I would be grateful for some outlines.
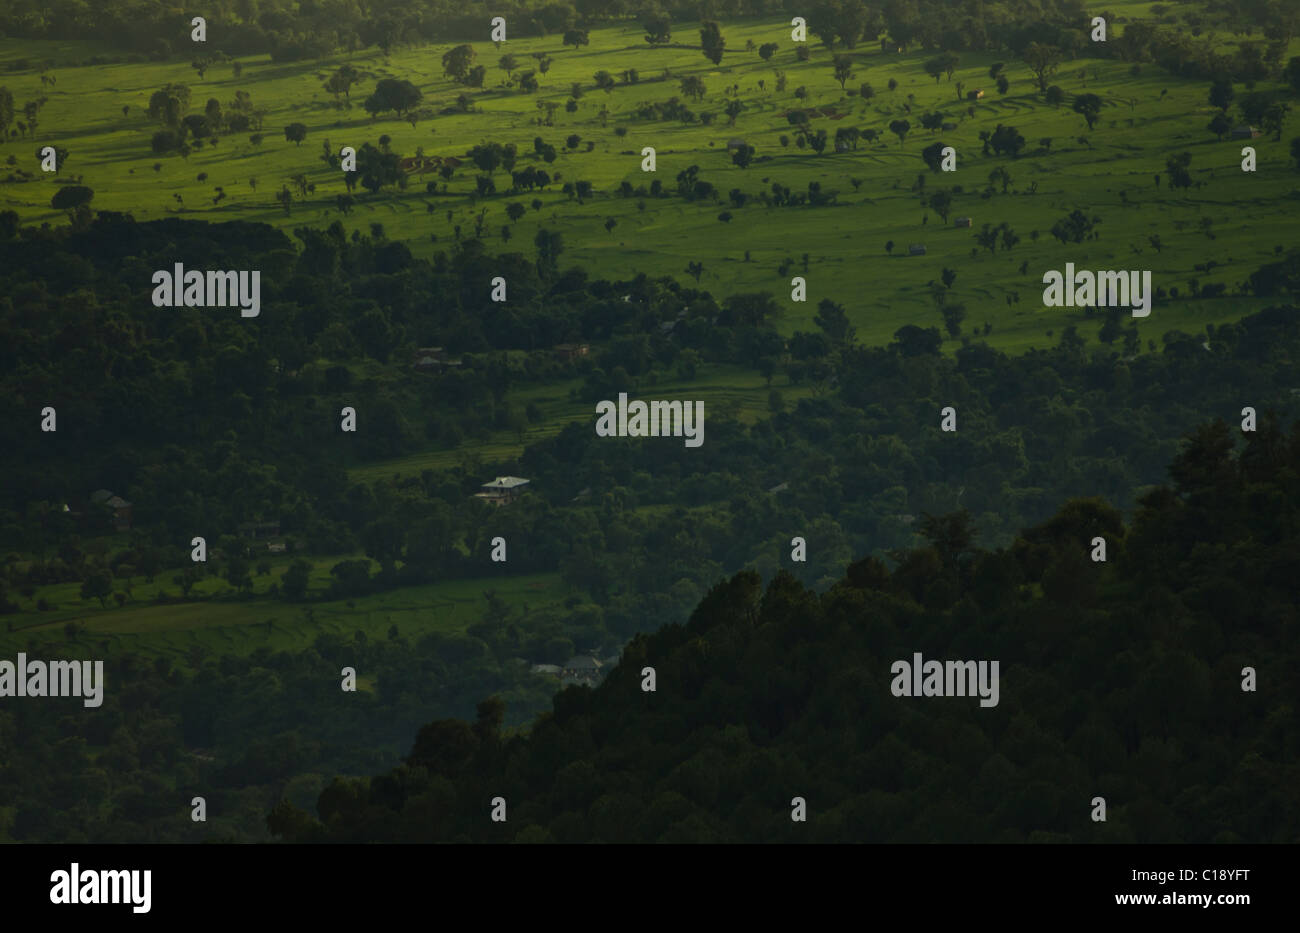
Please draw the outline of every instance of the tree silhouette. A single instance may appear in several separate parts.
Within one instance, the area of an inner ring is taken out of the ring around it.
[[[710,20],[702,23],[700,34],[703,53],[707,59],[715,65],[720,63],[725,47],[725,40],[721,34],[719,24],[715,21]]]

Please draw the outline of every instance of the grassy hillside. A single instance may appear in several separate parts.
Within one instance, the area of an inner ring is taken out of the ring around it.
[[[229,65],[216,65],[200,80],[188,63],[74,66],[100,50],[71,43],[0,42],[0,65],[20,59],[53,61],[57,84],[45,88],[33,69],[3,75],[17,102],[46,95],[36,136],[0,147],[35,178],[0,184],[0,209],[17,209],[25,221],[65,222],[49,205],[57,182],[38,173],[34,149],[48,143],[71,151],[62,176],[79,176],[95,190],[94,208],[131,211],[141,221],[169,215],[263,221],[289,228],[341,219],[334,199],[345,190],[340,173],[321,160],[322,145],[359,147],[387,133],[396,152],[460,157],[480,141],[517,144],[520,170],[535,161],[532,142],[538,134],[561,153],[547,169],[563,178],[546,191],[473,198],[475,167],[463,162],[444,193],[426,194],[428,175],[412,176],[406,191],[363,192],[344,226],[350,230],[377,223],[425,256],[473,233],[474,218],[486,209],[484,236],[489,249],[530,252],[540,225],[564,234],[563,264],[581,264],[594,276],[685,275],[688,262],[703,262],[701,284],[718,294],[772,290],[787,306],[781,330],[811,329],[817,300],[828,297],[846,304],[861,340],[880,344],[903,324],[941,325],[926,287],[946,266],[958,272],[951,299],[967,305],[966,332],[991,324],[990,344],[1012,350],[1054,343],[1049,333],[1085,317],[1072,309],[1043,310],[1041,275],[1070,261],[1084,269],[1151,269],[1156,287],[1186,289],[1187,279],[1228,285],[1228,297],[1166,302],[1139,324],[1144,339],[1238,318],[1263,304],[1231,293],[1236,285],[1290,239],[1297,178],[1284,141],[1258,138],[1259,172],[1240,172],[1240,142],[1216,140],[1205,128],[1212,115],[1205,82],[1181,79],[1145,64],[1135,76],[1123,61],[1066,61],[1053,79],[1068,95],[1059,110],[1045,103],[1024,63],[1008,61],[1009,92],[1000,96],[988,74],[994,55],[964,53],[951,81],[925,74],[926,51],[901,54],[859,45],[847,90],[869,82],[877,93],[869,102],[840,90],[827,49],[812,41],[810,62],[798,62],[785,21],[729,23],[720,68],[703,58],[694,28],[678,27],[670,47],[648,47],[639,27],[594,30],[587,48],[564,48],[558,36],[474,46],[489,75],[484,90],[470,90],[475,113],[442,115],[466,89],[443,76],[440,56],[451,46],[397,50],[389,59],[375,51],[308,64],[274,65],[264,58],[244,59],[238,79]],[[150,94],[169,81],[191,86],[193,114],[212,96],[225,107],[241,89],[266,113],[259,146],[245,133],[227,135],[187,157],[153,155],[148,142],[159,125],[145,115]],[[384,76],[412,80],[437,116],[416,123],[370,118],[359,104]],[[775,182],[804,193],[812,181],[839,196],[825,207],[730,206],[726,194],[735,187],[754,197]],[[618,184],[676,186],[677,173],[692,165],[721,193],[721,202],[618,196]],[[507,51],[529,69],[536,51],[553,56],[536,94],[509,87],[496,61]],[[1101,218],[1099,239],[1063,247],[1048,234],[1053,224],[1077,207]],[[696,114],[715,113],[712,125],[638,119],[637,107],[679,96]],[[1028,141],[1019,159],[982,155],[979,132],[1013,124]],[[833,137],[823,154],[796,147],[786,112],[817,107],[812,125]],[[365,74],[348,109],[336,109],[322,81],[346,60]],[[982,223],[1010,223],[1022,240],[1011,252],[971,254]],[[1190,152],[1193,187],[1177,193],[1153,182],[1170,154]],[[961,186],[946,228],[911,188],[924,171],[927,193]],[[919,157],[923,147],[941,139],[959,152],[956,174],[931,174]],[[1075,93],[1098,93],[1106,106],[1093,132],[1069,104]],[[273,196],[299,172],[317,189],[285,212]],[[836,154],[834,132],[847,125],[879,132],[879,140]],[[749,169],[733,166],[725,147],[730,138],[741,138],[758,150]],[[958,128],[943,133],[921,130],[920,115],[942,109]],[[542,201],[500,237],[509,202]],[[688,75],[703,78],[707,95],[699,102],[684,98],[679,81]],[[595,194],[581,205],[559,189],[578,180],[591,181]],[[797,273],[808,278],[808,303],[789,303],[789,278]],[[283,127],[298,120],[309,127],[302,145],[285,141]],[[956,86],[986,91],[970,116]],[[745,49],[747,41],[779,44],[770,62]],[[640,172],[642,147],[657,148],[657,173]],[[596,89],[593,76],[603,69],[621,82],[608,93]],[[987,178],[1000,165],[1013,176],[1005,194]],[[914,127],[901,144],[887,127],[903,117]],[[585,90],[573,114],[563,106],[575,81]],[[745,105],[732,128],[723,108],[733,98]],[[544,103],[556,104],[553,126],[538,126]],[[1146,4],[1123,4],[1114,13],[1145,16]],[[952,228],[956,216],[973,216],[976,231]],[[906,256],[910,242],[928,246],[925,257]],[[628,68],[639,71],[638,84],[621,84]],[[494,182],[505,192],[510,176],[498,169]],[[582,137],[576,150],[564,148],[571,133]],[[776,91],[778,68],[786,74],[785,91]]]

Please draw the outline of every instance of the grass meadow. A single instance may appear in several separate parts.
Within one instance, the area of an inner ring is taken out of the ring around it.
[[[130,211],[139,221],[168,216],[265,222],[289,229],[341,220],[348,231],[378,223],[422,256],[454,245],[457,224],[467,236],[483,210],[488,249],[532,253],[532,236],[542,226],[564,234],[563,264],[581,264],[595,276],[617,279],[644,273],[686,279],[688,262],[703,263],[699,284],[718,296],[767,289],[783,300],[782,331],[808,330],[822,297],[845,303],[862,342],[883,344],[902,324],[942,325],[926,286],[946,267],[958,272],[951,299],[967,305],[967,333],[989,324],[988,343],[1014,352],[1055,342],[1047,332],[1084,320],[1082,313],[1041,307],[1042,273],[1071,261],[1080,269],[1150,268],[1158,288],[1184,287],[1190,278],[1229,286],[1224,298],[1166,301],[1138,325],[1144,339],[1238,318],[1261,304],[1232,290],[1294,236],[1298,176],[1283,140],[1253,139],[1260,165],[1253,175],[1240,171],[1241,143],[1209,133],[1208,82],[1178,78],[1148,64],[1136,75],[1120,60],[1064,62],[1052,80],[1068,95],[1059,110],[1046,103],[1024,63],[1007,60],[1008,94],[999,95],[987,71],[999,56],[964,52],[953,78],[936,81],[922,70],[928,52],[857,47],[848,91],[870,82],[876,95],[868,102],[839,88],[827,49],[810,41],[811,61],[797,62],[788,24],[779,20],[727,23],[727,51],[717,68],[701,55],[695,28],[679,26],[669,47],[649,47],[639,26],[594,30],[586,48],[563,48],[559,36],[489,43],[473,44],[489,75],[482,90],[469,90],[476,112],[441,116],[466,89],[442,75],[441,57],[451,43],[280,65],[258,56],[242,59],[239,79],[229,65],[214,65],[202,81],[187,62],[73,66],[104,50],[80,43],[0,42],[0,69],[19,59],[50,61],[58,84],[44,88],[34,68],[0,75],[18,102],[46,95],[36,136],[0,145],[33,179],[0,183],[0,209],[16,209],[26,221],[67,222],[49,203],[57,182],[37,171],[36,148],[49,143],[71,151],[61,175],[78,176],[95,191],[94,209]],[[321,160],[322,144],[360,146],[387,133],[396,152],[459,157],[483,140],[518,145],[520,169],[534,160],[532,140],[539,135],[561,153],[547,169],[563,179],[545,191],[508,194],[509,174],[496,171],[497,195],[477,198],[472,164],[463,163],[442,193],[428,194],[424,182],[438,175],[412,176],[406,190],[362,191],[350,216],[340,216],[334,198],[345,191],[342,174]],[[159,126],[145,115],[150,94],[170,81],[190,85],[194,113],[213,97],[225,108],[241,89],[265,112],[260,146],[235,133],[186,157],[153,155],[148,141]],[[412,125],[389,116],[372,120],[360,104],[383,76],[411,80],[437,115]],[[876,129],[880,139],[845,152],[798,149],[786,112],[816,107],[813,129]],[[687,75],[703,78],[707,95],[689,108],[715,114],[712,125],[637,119],[638,106],[683,96],[678,83]],[[800,193],[813,181],[838,195],[832,207],[732,207],[725,196],[733,187],[755,197],[776,182]],[[618,196],[620,182],[675,190],[676,174],[692,164],[722,193],[721,203]],[[554,59],[536,94],[512,88],[496,62],[508,51],[527,69],[538,51]],[[1101,218],[1099,239],[1064,247],[1048,234],[1054,223],[1077,207]],[[979,132],[1014,125],[1029,142],[1018,159],[982,155]],[[1022,240],[1010,252],[972,254],[975,233],[984,222],[1010,224]],[[348,60],[365,75],[343,110],[323,88],[323,79]],[[1168,156],[1190,152],[1194,187],[1176,192],[1154,182]],[[911,190],[922,172],[929,192],[960,187],[947,226]],[[932,174],[919,157],[923,147],[940,139],[959,153],[956,173]],[[1106,105],[1093,132],[1068,106],[1073,94],[1100,94]],[[317,188],[287,214],[273,195],[300,172]],[[734,137],[756,147],[755,161],[745,170],[732,164],[725,145]],[[618,80],[635,67],[639,82],[598,91],[592,76],[606,70]],[[921,130],[920,115],[939,109],[957,126],[946,132]],[[590,180],[595,194],[581,204],[559,191],[565,181]],[[723,91],[733,86],[744,109],[729,127]],[[284,140],[283,127],[296,120],[310,128],[301,146]],[[789,278],[807,277],[808,302],[791,302]],[[1005,194],[987,178],[1000,165],[1013,176]],[[506,204],[543,202],[510,224]],[[640,171],[644,146],[657,149],[657,173]],[[957,81],[986,95],[972,105],[956,96]],[[1141,16],[1147,4],[1111,4],[1116,16]],[[575,114],[563,108],[575,82],[584,86]],[[914,127],[902,142],[887,128],[897,118]],[[770,63],[745,46],[778,43]],[[546,103],[556,104],[553,126],[537,126]],[[952,227],[957,216],[972,216],[975,230]],[[220,28],[213,23],[208,46],[220,49]],[[912,242],[926,245],[926,256],[907,256]],[[786,73],[785,91],[776,92],[776,71]]]
[[[19,650],[54,651],[78,655],[91,651],[97,658],[129,651],[144,657],[164,657],[179,665],[190,666],[201,659],[226,654],[247,655],[260,648],[291,651],[305,649],[323,632],[346,636],[362,630],[368,638],[383,639],[394,624],[401,635],[415,640],[428,632],[457,633],[480,619],[489,589],[515,607],[537,608],[562,601],[570,592],[556,574],[505,575],[407,587],[348,600],[302,603],[283,602],[267,596],[267,588],[278,579],[289,562],[281,557],[267,576],[255,576],[252,593],[240,598],[226,582],[209,577],[194,588],[192,601],[179,602],[179,588],[171,582],[174,570],[159,575],[151,585],[137,578],[126,606],[101,608],[97,601],[79,599],[79,583],[40,586],[38,596],[49,601],[53,609],[36,613],[32,599],[20,601],[24,611],[6,618],[14,628],[0,634],[0,656],[13,657]],[[310,588],[318,593],[329,585],[329,567],[346,557],[306,558],[314,565]],[[160,590],[167,590],[178,601],[162,604],[153,602]],[[64,629],[75,622],[78,632],[70,637]]]

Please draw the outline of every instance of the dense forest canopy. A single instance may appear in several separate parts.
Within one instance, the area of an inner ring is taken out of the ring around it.
[[[1075,499],[1002,550],[980,549],[964,512],[941,517],[922,529],[928,544],[902,555],[892,572],[874,557],[855,562],[833,588],[818,597],[784,571],[767,583],[748,571],[712,588],[688,621],[634,640],[604,684],[564,690],[526,738],[500,734],[501,701],[482,702],[475,721],[439,720],[422,727],[401,767],[367,780],[337,780],[321,793],[317,820],[286,801],[267,820],[273,832],[293,841],[740,842],[1293,842],[1300,830],[1292,698],[1299,692],[1297,621],[1300,563],[1300,428],[1264,427],[1234,456],[1234,429],[1218,420],[1198,428],[1169,467],[1172,483],[1145,494],[1131,527],[1102,499]],[[999,658],[1002,700],[989,710],[963,698],[900,699],[890,694],[890,662],[920,651],[928,658]],[[1112,544],[1107,562],[1090,562],[1087,551],[1098,534]],[[1248,667],[1269,685],[1250,693],[1239,686]],[[1098,795],[1109,803],[1104,823],[1087,818]],[[796,796],[809,807],[806,823],[789,819]],[[488,818],[499,798],[510,807],[505,823]],[[643,690],[647,668],[657,676],[654,692]]]
[[[470,496],[484,476],[461,467],[396,481],[349,481],[347,465],[439,437],[442,423],[486,417],[509,400],[496,387],[572,374],[583,402],[644,386],[696,359],[757,365],[777,347],[764,294],[724,302],[666,281],[602,282],[519,253],[490,260],[514,270],[523,309],[492,310],[479,287],[487,260],[476,243],[424,263],[380,235],[301,232],[299,246],[267,227],[169,221],[145,224],[105,214],[81,230],[26,228],[3,243],[3,429],[6,559],[4,610],[35,634],[45,631],[27,605],[49,584],[167,573],[187,562],[189,536],[202,526],[225,550],[206,570],[231,580],[228,590],[193,596],[181,575],[159,603],[209,606],[251,600],[236,532],[241,521],[280,519],[298,554],[367,554],[338,564],[328,594],[280,578],[278,598],[309,618],[315,601],[482,573],[493,536],[511,541],[511,572],[559,571],[577,593],[563,610],[517,607],[489,598],[482,618],[461,636],[322,638],[305,654],[260,650],[247,658],[113,659],[106,705],[74,730],[60,704],[16,706],[4,712],[5,780],[16,806],[10,833],[19,839],[188,839],[193,831],[171,803],[154,803],[158,781],[205,788],[224,804],[216,832],[234,840],[264,837],[263,813],[283,796],[305,813],[331,775],[376,773],[394,765],[414,730],[431,716],[466,717],[486,695],[502,697],[514,725],[542,710],[550,691],[518,659],[561,663],[572,651],[615,652],[629,639],[681,621],[719,579],[747,567],[771,578],[796,608],[768,630],[777,640],[757,682],[769,688],[796,631],[856,631],[863,618],[892,618],[888,645],[935,618],[958,642],[924,641],[927,653],[952,645],[997,645],[1008,667],[1130,646],[1127,625],[1156,626],[1189,669],[1238,664],[1203,652],[1226,636],[1283,624],[1290,573],[1254,579],[1290,551],[1285,469],[1295,445],[1276,426],[1297,416],[1292,382],[1300,344],[1295,308],[1284,305],[1199,335],[1170,333],[1159,353],[1090,342],[1068,327],[1055,349],[1011,357],[973,341],[944,356],[937,331],[908,326],[889,347],[867,348],[821,331],[795,339],[781,366],[822,388],[752,424],[718,417],[701,449],[597,438],[582,420],[496,468],[531,477],[535,491],[512,507],[493,511]],[[245,320],[231,309],[156,309],[147,301],[150,271],[178,259],[217,268],[272,267],[261,317]],[[344,361],[378,365],[440,332],[464,334],[467,367],[436,376],[391,366],[389,378],[356,383]],[[104,550],[94,514],[68,518],[59,506],[109,483],[136,502],[138,520],[121,549]],[[1112,710],[1090,727],[1104,750],[1128,713],[1113,712],[1133,684],[1109,678],[1098,696],[1033,727],[1068,741],[1084,709]],[[1124,839],[1214,837],[1217,831],[1185,829],[1189,806],[1155,793]],[[1056,790],[1034,815],[949,822],[1027,839],[1037,831],[1070,835]],[[367,816],[343,829],[327,794],[318,809],[330,828],[279,831],[379,839],[388,825],[363,782],[347,792]],[[562,364],[533,351],[528,320],[543,317],[549,331],[597,341],[592,360]],[[1212,414],[1236,424],[1245,405],[1259,409],[1260,426],[1238,464],[1226,429],[1204,433],[1180,456],[1178,438]],[[681,838],[689,807],[674,795],[652,825],[592,828],[600,838]],[[1269,556],[1256,570],[1208,571],[1204,555],[1250,544],[1267,527]],[[1077,521],[1114,535],[1114,569],[1079,565]],[[656,642],[633,642],[605,691],[627,689],[646,655],[687,636],[673,627]],[[417,774],[412,796],[462,794],[467,762]],[[341,707],[336,674],[343,663],[378,672],[377,693]],[[1226,613],[1248,592],[1241,629],[1218,618],[1183,632],[1192,590]],[[370,418],[360,451],[339,444],[337,410],[350,401]],[[733,837],[748,818],[711,816],[688,823],[701,838]],[[581,832],[541,802],[528,821],[558,839]],[[1280,301],[1297,290],[1293,257],[1263,269]],[[911,550],[960,509],[958,543]],[[873,608],[839,609],[848,581],[868,579]],[[1148,734],[1124,729],[1135,763],[1157,753]],[[815,642],[803,650],[852,659],[863,645]],[[1165,642],[1143,642],[1129,671],[1150,668]],[[719,591],[757,599],[760,577],[746,575]],[[1111,503],[1072,507],[1044,526],[1063,501],[1085,494]],[[35,430],[45,404],[59,408],[58,433]],[[696,614],[696,628],[725,612],[716,593]],[[1144,494],[1172,460],[1176,489]],[[488,741],[501,714],[490,710],[469,748]],[[807,562],[788,560],[793,534],[809,540]],[[505,750],[475,760],[473,775],[503,765]],[[1005,753],[988,766],[1014,772],[1028,761]],[[958,410],[958,432],[941,432],[939,410]],[[1086,640],[1077,645],[1025,636],[1037,630]],[[902,816],[892,838],[926,838]],[[54,754],[70,778],[42,782]],[[1236,825],[1234,838],[1274,838],[1262,829]],[[1138,521],[1124,534],[1119,511],[1137,505]],[[691,730],[698,721],[684,708],[668,718]],[[1071,781],[1105,773],[1093,758]],[[717,660],[696,670],[698,696]],[[639,793],[661,794],[649,770]],[[831,676],[779,688],[800,693]],[[762,708],[800,710],[788,696]],[[413,411],[432,421],[422,442]],[[1080,683],[1090,675],[1071,668],[1061,682]],[[457,822],[449,837],[480,832]],[[492,326],[505,313],[522,326]]]
[[[301,231],[302,252],[267,227],[101,217],[85,231],[54,233],[30,229],[4,244],[3,389],[15,402],[0,426],[8,450],[0,532],[9,548],[39,550],[43,579],[79,579],[46,542],[75,529],[60,507],[108,486],[135,502],[135,550],[128,563],[173,565],[196,529],[231,535],[241,523],[276,520],[310,553],[365,548],[395,580],[400,566],[411,580],[458,573],[459,554],[415,548],[410,509],[449,526],[473,559],[499,531],[520,541],[521,569],[562,569],[567,556],[603,548],[566,518],[582,490],[620,497],[613,522],[641,526],[637,505],[713,506],[737,534],[701,535],[680,571],[703,586],[713,572],[771,558],[770,540],[821,520],[834,545],[809,564],[807,584],[836,578],[851,553],[879,552],[911,541],[907,515],[966,507],[990,541],[1001,543],[1072,493],[1103,494],[1127,509],[1137,489],[1159,481],[1179,435],[1209,414],[1230,419],[1247,405],[1285,417],[1294,410],[1295,325],[1284,307],[1200,335],[1171,332],[1157,354],[1132,342],[1091,345],[1072,326],[1063,329],[1058,348],[1011,357],[969,340],[951,356],[940,355],[937,331],[908,326],[889,347],[868,348],[836,336],[831,302],[825,332],[795,335],[788,350],[772,329],[772,295],[738,295],[720,305],[707,293],[667,281],[589,282],[579,269],[542,271],[523,253],[489,257],[476,240],[426,263],[378,234]],[[780,358],[792,381],[812,383],[817,392],[789,410],[775,397],[771,419],[747,426],[716,414],[703,449],[598,439],[583,418],[499,468],[535,479],[529,504],[482,518],[467,499],[484,477],[461,469],[376,487],[348,480],[345,466],[377,457],[390,457],[522,417],[506,390],[567,372],[582,377],[579,403],[614,397],[711,360],[756,367]],[[227,269],[261,265],[267,285],[262,316],[248,320],[228,311],[154,308],[147,301],[151,272],[175,261]],[[358,363],[399,364],[438,335],[467,354],[468,365],[436,375],[393,364],[386,379],[357,379]],[[601,341],[594,359],[557,365],[543,335]],[[1280,296],[1296,290],[1295,259],[1262,269]],[[510,273],[513,301],[496,305],[478,284],[503,269]],[[338,432],[338,411],[349,404],[365,415],[355,443]],[[29,421],[47,405],[60,412],[58,433],[33,432]],[[940,411],[952,405],[960,415],[958,432],[940,431]],[[631,566],[603,572],[626,587],[640,576]],[[616,555],[579,562],[591,576]],[[398,524],[397,541],[375,533]],[[650,525],[683,521],[669,513]],[[787,495],[766,494],[786,482]]]

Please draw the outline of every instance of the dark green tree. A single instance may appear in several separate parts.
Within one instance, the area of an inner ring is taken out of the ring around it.
[[[720,63],[725,47],[725,39],[721,34],[719,24],[715,21],[709,20],[702,23],[700,34],[703,53],[708,60],[716,66]]]

